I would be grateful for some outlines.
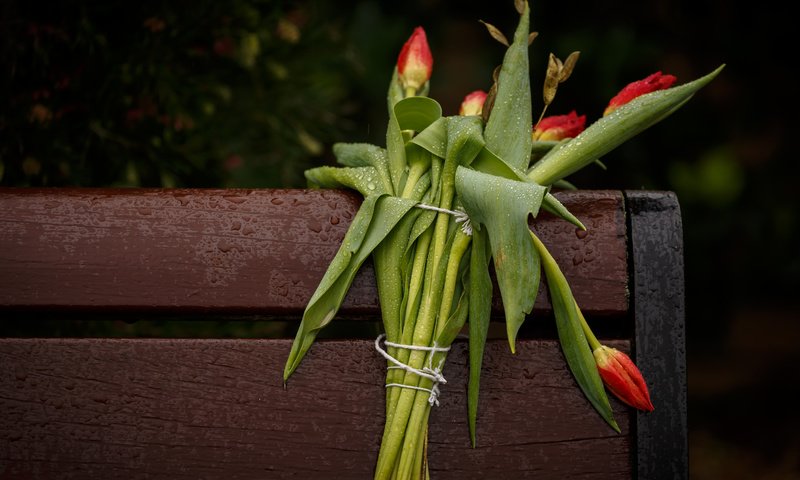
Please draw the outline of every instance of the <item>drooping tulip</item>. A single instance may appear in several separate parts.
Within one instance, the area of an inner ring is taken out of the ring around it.
[[[664,75],[659,71],[641,80],[633,82],[624,87],[618,94],[611,99],[603,114],[604,116],[609,114],[621,106],[641,95],[669,88],[676,81],[676,77],[672,75]]]
[[[596,361],[599,373],[606,387],[623,402],[637,409],[650,412],[654,410],[646,384],[640,371],[626,354],[616,349],[602,345],[594,350],[593,354]]]

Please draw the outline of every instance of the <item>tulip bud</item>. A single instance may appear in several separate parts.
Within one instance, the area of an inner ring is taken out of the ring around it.
[[[604,116],[609,114],[613,111],[637,97],[652,92],[669,88],[676,80],[676,77],[672,75],[664,75],[659,71],[649,76],[642,80],[633,82],[624,87],[616,96],[611,99],[604,112]]]
[[[532,135],[533,141],[558,141],[567,138],[573,138],[582,132],[585,128],[586,116],[584,115],[578,116],[574,110],[566,115],[551,116],[543,118],[536,126],[533,131]]]
[[[459,115],[464,116],[477,115],[481,115],[484,103],[488,94],[481,90],[477,90],[466,95],[460,106]]]
[[[626,354],[616,349],[601,345],[593,352],[601,378],[608,389],[623,402],[635,408],[645,411],[653,411],[654,409],[650,399],[649,392],[640,371]]]
[[[413,89],[416,93],[429,79],[432,71],[433,60],[426,36],[425,32],[421,27],[417,27],[404,45],[399,55],[397,63],[398,75],[403,87],[407,90]]]

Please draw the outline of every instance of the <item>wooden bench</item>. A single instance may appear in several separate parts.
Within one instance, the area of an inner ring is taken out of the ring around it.
[[[244,478],[371,479],[383,425],[385,361],[372,349],[379,311],[371,265],[363,266],[335,323],[370,326],[362,337],[320,339],[284,389],[282,372],[298,319],[340,242],[358,206],[358,197],[348,192],[326,190],[0,189],[0,323],[121,319],[240,320],[287,323],[287,338],[69,338],[39,334],[32,339],[4,334],[0,341],[0,478],[165,478]],[[606,343],[631,352],[647,379],[656,409],[650,414],[637,414],[612,397],[612,405],[623,434],[612,431],[582,396],[560,352],[546,295],[541,293],[512,356],[503,337],[489,341],[484,364],[476,448],[470,446],[466,416],[467,342],[457,341],[444,369],[448,382],[431,417],[429,459],[433,479],[503,478],[680,479],[688,477],[681,214],[675,195],[668,192],[624,191],[564,191],[557,196],[589,227],[586,235],[562,221],[543,214],[534,227],[559,262],[591,324]],[[346,328],[330,337],[348,336]]]

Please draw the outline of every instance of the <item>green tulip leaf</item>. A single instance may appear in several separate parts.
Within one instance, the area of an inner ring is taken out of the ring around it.
[[[533,141],[532,146],[531,155],[529,165],[534,165],[538,162],[551,155],[556,151],[561,148],[572,140],[572,138],[566,138],[559,141]]]
[[[308,303],[291,349],[284,371],[284,382],[293,373],[312,344],[319,331],[334,318],[359,268],[372,252],[415,204],[413,200],[407,200],[385,195],[372,195],[365,198],[358,212],[354,218],[337,253],[329,265],[320,283]]]
[[[387,193],[392,193],[392,187],[388,164],[388,155],[386,150],[371,144],[361,143],[338,143],[333,145],[333,152],[339,164],[349,167],[359,167],[370,166],[375,168],[375,172],[378,176],[383,186],[381,191]]]
[[[698,90],[706,85],[717,76],[724,67],[723,65],[707,75],[691,82],[679,86],[642,95],[636,98],[595,122],[561,148],[555,149],[534,165],[528,173],[528,177],[534,181],[543,185],[549,185],[577,171],[605,155],[621,144],[667,117],[687,102]]]
[[[389,341],[399,341],[401,332],[404,309],[403,308],[404,288],[403,273],[406,261],[405,254],[411,231],[417,215],[412,208],[396,226],[377,247],[373,253],[376,281],[378,289],[380,308],[385,332]]]
[[[493,286],[489,272],[489,244],[485,230],[473,228],[473,236],[470,257],[469,280],[468,288],[469,298],[469,367],[468,398],[468,416],[470,436],[473,448],[476,444],[476,425],[481,371],[491,314]]]
[[[529,181],[525,175],[507,163],[490,150],[487,146],[479,153],[470,166],[474,170],[500,177],[513,180],[524,181]]]
[[[570,190],[574,191],[578,189],[577,186],[566,180],[562,179],[555,182],[554,181],[553,187],[554,187],[565,190]]]
[[[530,9],[526,3],[511,45],[506,52],[497,81],[497,94],[485,130],[486,143],[489,149],[517,170],[524,170],[528,165],[531,153],[531,140],[532,123],[530,77],[528,51],[529,23]]]
[[[459,158],[456,163],[459,165],[467,166],[471,164],[479,153],[484,149],[485,145],[482,122],[478,116],[454,116],[448,118],[447,131],[447,148],[446,157],[450,155],[455,155]]]
[[[415,136],[410,142],[429,152],[433,155],[442,158],[446,156],[447,138],[447,123],[451,117],[441,117]]]
[[[549,140],[547,141],[533,141],[531,147],[531,151],[532,155],[542,156],[550,151],[562,141]]]
[[[388,159],[386,150],[375,145],[364,143],[340,143],[333,144],[332,149],[338,163],[346,167],[358,167],[371,166],[376,167],[387,163]]]
[[[568,365],[583,393],[605,421],[619,433],[620,429],[614,419],[610,404],[597,368],[596,363],[582,328],[575,300],[566,279],[555,260],[538,238],[530,231],[530,236],[542,260],[542,265],[546,278],[557,327],[560,344]]]
[[[406,98],[396,103],[394,107],[395,117],[401,130],[410,130],[420,132],[424,130],[430,125],[441,117],[442,111],[441,107],[437,101],[427,97],[423,97],[415,96]]]
[[[568,222],[571,223],[580,229],[585,231],[586,228],[579,219],[572,214],[557,198],[550,193],[547,193],[542,204],[542,208],[548,212],[559,217]]]
[[[397,193],[401,192],[401,187],[404,182],[405,170],[407,166],[407,162],[405,156],[404,140],[403,135],[396,118],[394,106],[398,103],[402,97],[402,92],[399,81],[397,69],[395,68],[391,81],[387,97],[389,118],[387,127],[386,140],[389,170],[393,188],[392,193]]]
[[[534,183],[511,180],[462,167],[456,172],[456,188],[474,227],[478,225],[486,226],[497,278],[503,302],[507,332],[510,348],[514,353],[516,335],[526,316],[531,311],[537,294],[540,275],[539,258],[530,238],[528,219],[530,215],[537,215],[547,189]]]
[[[331,167],[326,166],[310,169],[305,171],[305,176],[310,186],[317,188],[348,188],[356,190],[361,193],[364,197],[387,194],[391,193],[391,190],[386,190],[391,186],[385,184],[382,177],[375,167]]]
[[[391,78],[387,95],[388,110],[391,112],[393,109],[395,104],[404,98],[404,89],[400,80],[398,72],[396,66],[393,70],[393,74]]]

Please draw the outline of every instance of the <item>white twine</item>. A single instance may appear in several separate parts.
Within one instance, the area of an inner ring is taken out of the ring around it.
[[[429,210],[453,215],[456,223],[462,223],[461,229],[464,234],[470,236],[472,235],[472,229],[469,216],[464,210],[450,210],[426,204],[422,203],[419,203],[414,206],[417,208]]]
[[[429,404],[439,406],[438,397],[440,393],[438,385],[448,383],[441,372],[444,361],[443,357],[436,368],[432,367],[433,354],[437,352],[448,352],[451,347],[440,347],[434,342],[433,346],[406,345],[388,341],[384,341],[385,345],[391,347],[409,350],[426,351],[430,353],[428,357],[428,365],[420,370],[403,363],[398,360],[387,352],[380,346],[381,340],[385,340],[386,334],[380,334],[375,341],[375,349],[387,360],[394,364],[394,366],[389,366],[388,369],[401,369],[432,381],[433,385],[430,389],[398,383],[386,383],[385,388],[395,387],[406,388],[430,393],[428,400]]]

